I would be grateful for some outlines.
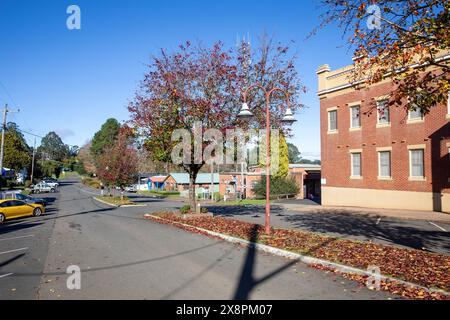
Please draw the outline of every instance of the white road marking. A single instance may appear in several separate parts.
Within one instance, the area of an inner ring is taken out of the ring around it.
[[[9,274],[0,275],[0,278],[5,278],[5,277],[13,275],[13,273],[7,273]]]
[[[429,222],[429,223],[442,231],[447,232],[447,230],[436,224],[432,222]]]
[[[24,236],[20,236],[11,238],[0,239],[0,241],[6,241],[20,239],[25,238],[34,237],[34,235],[28,235]]]
[[[29,249],[28,247],[24,247],[24,248],[17,249],[1,252],[0,251],[0,255],[5,254],[16,252],[21,251],[27,250]]]
[[[377,223],[376,221],[376,225],[379,225],[380,221],[381,223],[381,218],[378,218]]]

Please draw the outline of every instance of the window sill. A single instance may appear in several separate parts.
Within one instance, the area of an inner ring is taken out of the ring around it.
[[[376,128],[380,128],[391,127],[391,123],[378,123],[376,126]]]
[[[410,181],[425,182],[426,180],[426,178],[424,177],[409,177],[408,180]]]
[[[326,133],[330,135],[337,134],[340,132],[338,130],[332,130],[330,131],[329,131]]]
[[[353,180],[361,180],[364,178],[361,176],[350,176],[350,179]]]
[[[422,118],[419,118],[415,119],[409,119],[407,120],[407,124],[411,124],[424,123],[424,119]]]
[[[360,127],[352,127],[354,128],[349,128],[349,131],[352,132],[356,131],[360,131],[363,129]]]
[[[392,177],[388,177],[378,176],[378,180],[383,181],[393,181]]]

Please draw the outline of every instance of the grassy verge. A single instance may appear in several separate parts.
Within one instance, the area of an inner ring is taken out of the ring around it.
[[[427,287],[450,291],[450,256],[439,254],[435,254],[417,250],[405,249],[397,247],[331,237],[321,234],[297,230],[273,229],[271,235],[267,236],[264,232],[263,226],[236,220],[218,217],[207,217],[183,219],[169,212],[157,213],[159,217],[169,220],[176,226],[184,228],[176,223],[181,223],[255,242],[313,257],[330,261],[366,270],[369,266],[376,266],[380,268],[382,274],[400,279]],[[387,282],[382,282],[381,289],[409,298],[420,299],[450,299],[450,296],[435,292],[431,293],[421,289],[408,287],[399,283]],[[367,277],[351,275],[346,276],[365,284]],[[193,229],[189,230],[197,232]]]
[[[90,188],[100,189],[101,183],[99,179],[91,177],[82,177],[82,183],[87,186],[92,187]]]
[[[100,196],[96,196],[95,198],[103,201],[113,205],[135,205],[135,203],[130,200],[126,197],[123,198],[123,200],[119,197]]]
[[[138,191],[138,194],[150,196],[156,196],[166,198],[176,198],[180,197],[180,193],[179,192],[171,191],[161,191],[152,190],[148,191]]]
[[[214,203],[214,205],[227,206],[234,206],[253,205],[264,205],[266,204],[266,200],[264,199],[243,199],[245,200],[227,201],[222,201]]]

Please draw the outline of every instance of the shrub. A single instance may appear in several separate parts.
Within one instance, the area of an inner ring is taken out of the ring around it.
[[[205,213],[204,214],[208,213],[208,209],[205,207],[201,207],[201,213]]]
[[[270,177],[270,195],[273,196],[288,194],[292,194],[293,195],[299,193],[299,187],[296,182],[294,178],[290,177]],[[253,192],[260,197],[266,197],[266,178],[267,177],[263,176],[260,181],[257,182],[253,188]]]
[[[185,205],[180,208],[180,211],[182,214],[186,214],[190,212],[190,207],[189,205]]]

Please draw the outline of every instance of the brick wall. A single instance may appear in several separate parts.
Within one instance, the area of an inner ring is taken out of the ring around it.
[[[450,142],[450,122],[447,112],[447,105],[443,105],[433,108],[421,123],[407,123],[407,111],[402,107],[390,106],[390,126],[377,128],[377,112],[373,108],[373,99],[388,94],[392,89],[390,82],[371,87],[369,90],[347,91],[342,94],[330,95],[320,101],[321,115],[321,129],[322,177],[326,179],[326,186],[337,187],[428,192],[433,191],[437,192],[450,193],[449,179],[450,175],[450,160],[447,146]],[[424,160],[425,177],[427,181],[410,181],[409,156],[408,145],[425,145]],[[378,155],[377,148],[391,147],[391,164],[392,180],[378,180]],[[351,171],[350,149],[362,149],[362,179],[350,179]],[[350,109],[347,104],[361,100],[361,131],[350,131]],[[338,107],[338,134],[328,134],[328,108]],[[363,115],[373,109],[372,114]]]

